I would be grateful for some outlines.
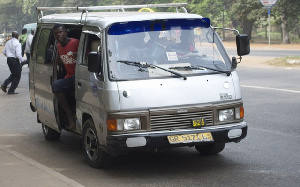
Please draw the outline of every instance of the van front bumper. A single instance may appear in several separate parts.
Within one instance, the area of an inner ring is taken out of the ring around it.
[[[223,125],[203,127],[199,129],[178,129],[170,131],[157,131],[138,133],[132,133],[113,135],[108,135],[107,140],[107,144],[106,151],[112,155],[116,155],[128,152],[129,151],[140,149],[168,148],[172,147],[187,146],[192,146],[204,144],[213,143],[211,142],[196,142],[182,143],[170,144],[167,137],[169,136],[190,134],[194,134],[205,133],[210,132],[213,138],[213,142],[223,142],[225,143],[232,142],[238,142],[246,137],[247,133],[247,127],[246,122],[242,122],[238,123],[228,124]],[[232,136],[235,131],[242,132]]]

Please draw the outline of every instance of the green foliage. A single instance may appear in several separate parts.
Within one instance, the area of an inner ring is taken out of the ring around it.
[[[2,30],[5,32],[7,31],[9,32],[13,30],[17,30],[18,31],[23,22],[25,22],[27,21],[29,16],[27,15],[23,15],[22,13],[22,9],[21,2],[18,0],[6,0],[8,1],[3,0],[1,1],[0,2],[0,13],[1,11],[0,18],[0,29],[2,26]],[[10,15],[13,13],[13,16]]]
[[[299,0],[278,0],[278,1],[272,9],[273,14],[278,24],[281,24],[282,22],[281,17],[283,14],[285,15],[287,19],[287,23],[288,29],[289,31],[293,29],[299,29],[300,25],[300,2]]]
[[[184,2],[188,3],[187,10],[192,13],[198,14],[204,17],[209,17],[213,26],[234,28],[241,29],[240,32],[247,33],[251,38],[253,27],[260,25],[265,24],[267,16],[267,11],[258,0],[150,0],[84,0],[86,1],[78,0],[0,0],[0,32],[16,30],[20,31],[23,25],[27,23],[36,22],[37,15],[36,7],[63,7],[90,6],[113,5],[117,5],[124,4],[128,5],[135,4],[145,4],[168,3],[180,3]],[[279,0],[271,11],[271,15],[274,21],[273,23],[279,28],[282,22],[282,15],[285,15],[287,22],[287,30],[297,34],[300,38],[300,0]],[[159,11],[163,9],[157,9],[154,11]],[[263,20],[260,18],[266,18]],[[52,12],[47,12],[48,14]]]
[[[238,25],[242,28],[242,32],[248,34],[251,40],[251,38],[252,30],[255,23],[258,20],[262,17],[265,9],[264,8],[258,0],[257,1],[249,0],[236,0],[232,5],[231,11],[230,14],[231,19],[235,21],[237,25]]]

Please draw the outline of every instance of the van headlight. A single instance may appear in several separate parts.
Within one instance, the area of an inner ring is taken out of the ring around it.
[[[125,131],[136,130],[141,129],[141,122],[140,118],[127,118],[123,119],[108,119],[107,122],[107,129],[110,131]]]
[[[235,108],[230,108],[232,109],[219,110],[219,121],[222,122],[226,121],[230,121],[234,120],[234,114],[235,116],[234,109]]]
[[[141,129],[141,123],[139,118],[127,118],[129,119],[124,119],[124,129],[125,131],[130,130],[134,130]]]
[[[235,119],[237,120],[238,119],[243,119],[244,117],[244,109],[241,105],[241,107],[231,108],[229,109],[219,110],[219,121],[222,122],[227,121],[231,121]]]

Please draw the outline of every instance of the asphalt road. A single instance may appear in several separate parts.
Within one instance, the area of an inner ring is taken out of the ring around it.
[[[59,142],[51,142],[44,140],[41,125],[36,122],[36,113],[31,112],[29,105],[28,78],[28,67],[23,67],[21,82],[17,90],[20,94],[11,96],[0,92],[0,144],[9,148],[75,181],[84,186],[143,186],[147,187],[158,186],[270,186],[300,186],[300,164],[299,160],[300,150],[299,146],[300,140],[299,116],[300,106],[300,70],[267,67],[261,68],[240,66],[237,71],[240,77],[245,111],[245,119],[249,128],[247,138],[237,144],[233,143],[227,144],[223,152],[215,156],[200,156],[194,148],[183,148],[173,149],[167,152],[151,153],[147,152],[135,153],[118,157],[109,169],[104,170],[94,169],[88,166],[81,149],[80,137],[64,132]],[[6,59],[0,54],[0,83],[10,74],[6,64]],[[43,180],[37,176],[35,180]],[[46,187],[52,184],[45,184]]]
[[[299,49],[289,50],[273,49],[275,50],[264,50],[257,48],[253,48],[255,49],[250,49],[250,53],[247,57],[257,56],[262,57],[279,57],[292,56],[292,57],[296,56],[300,56],[300,51]],[[230,56],[237,56],[237,52],[235,48],[227,48],[227,51]]]

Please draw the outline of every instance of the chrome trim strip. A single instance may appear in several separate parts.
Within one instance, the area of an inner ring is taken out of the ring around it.
[[[134,5],[119,5],[101,6],[82,7],[38,7],[35,9],[40,10],[77,10],[81,11],[88,10],[102,10],[121,9],[129,9],[146,8],[168,7],[173,7],[178,8],[184,7],[188,5],[188,3],[166,3],[164,4],[152,4]]]
[[[187,133],[197,133],[206,132],[210,130],[229,130],[234,129],[247,127],[246,122],[242,121],[244,122],[230,124],[220,125],[205,127],[200,128],[202,129],[178,129],[170,131],[171,130],[157,131],[149,132],[133,133],[123,134],[113,135],[109,135],[107,136],[113,137],[132,136],[148,136],[162,134],[170,134]]]

